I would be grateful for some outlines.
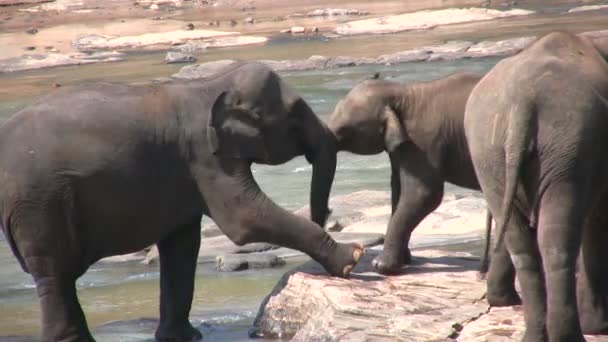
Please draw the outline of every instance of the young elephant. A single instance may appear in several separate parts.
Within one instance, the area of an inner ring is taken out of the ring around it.
[[[137,251],[156,242],[160,256],[160,322],[155,334],[157,340],[197,340],[202,336],[188,321],[193,293],[195,271],[200,242],[200,223],[202,215],[210,216],[228,237],[237,244],[265,241],[303,251],[319,262],[333,275],[347,277],[363,252],[361,245],[337,243],[321,229],[327,215],[327,194],[311,199],[312,215],[317,224],[282,209],[265,196],[256,183],[250,169],[252,162],[276,165],[303,154],[313,165],[313,189],[330,187],[335,169],[335,154],[332,135],[305,102],[265,65],[256,63],[237,63],[208,79],[136,86],[116,84],[99,84],[63,89],[11,117],[0,129],[0,215],[3,231],[23,269],[34,277],[42,311],[42,340],[47,341],[86,341],[92,339],[76,295],[75,281],[92,264],[103,257]]]
[[[438,207],[442,199],[445,181],[467,188],[479,189],[469,154],[463,126],[465,104],[470,92],[480,79],[480,74],[458,73],[441,79],[422,83],[404,84],[380,80],[367,80],[356,86],[337,105],[327,124],[335,136],[337,149],[363,155],[376,154],[387,151],[391,165],[392,214],[387,230],[383,253],[372,262],[378,272],[388,274],[398,272],[404,263],[409,263],[411,256],[408,245],[412,231],[425,217]],[[520,301],[514,286],[514,269],[505,248],[495,255],[488,278],[488,300],[493,306],[517,305]]]
[[[482,79],[472,92],[466,107],[465,128],[473,163],[482,189],[492,213],[498,223],[498,232],[504,240],[516,267],[522,291],[526,326],[525,341],[584,341],[582,331],[589,333],[608,333],[608,215],[605,209],[608,204],[608,88],[608,65],[589,40],[565,33],[550,33],[533,43],[517,55],[500,62]],[[580,275],[575,279],[576,261],[582,246]]]

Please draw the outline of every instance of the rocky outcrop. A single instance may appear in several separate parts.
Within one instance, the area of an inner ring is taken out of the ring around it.
[[[177,30],[167,32],[149,33],[131,36],[111,36],[107,35],[91,34],[77,37],[72,43],[76,48],[82,51],[116,49],[128,49],[139,48],[158,45],[169,45],[182,44],[192,40],[197,40],[213,38],[238,34],[238,32],[229,32],[205,30]]]
[[[114,62],[124,60],[125,55],[121,53],[113,51],[113,52],[79,53],[68,54],[56,53],[47,53],[31,55],[26,55],[8,59],[0,60],[0,73],[14,72],[19,71],[61,66],[87,64],[103,62]]]
[[[306,59],[294,60],[260,60],[259,62],[265,63],[278,72],[294,71],[315,70],[377,64],[396,64],[412,62],[443,60],[450,60],[470,58],[492,57],[514,55],[524,48],[537,37],[528,36],[497,41],[483,41],[479,42],[463,41],[449,41],[443,44],[426,46],[407,50],[395,53],[382,55],[376,58],[362,57],[336,56],[331,57],[315,55]],[[191,79],[207,77],[221,68],[217,66],[225,66],[235,61],[231,60],[221,60],[201,64],[196,66],[188,66],[171,76],[175,78],[186,78]],[[594,39],[606,39],[608,35],[608,29],[599,31],[581,33]]]
[[[305,256],[303,252],[266,243],[255,243],[238,246],[222,234],[221,236],[202,239],[197,263],[215,263],[218,270],[223,271],[237,271],[252,268],[264,268],[282,265],[286,258]],[[366,247],[372,247],[383,243],[384,235],[376,233],[331,232],[330,235],[337,241],[343,243],[350,243],[357,242]],[[105,263],[126,262],[140,262],[146,264],[158,263],[158,249],[154,246],[147,251],[141,251],[129,254],[109,257],[100,261]]]
[[[422,11],[362,20],[352,21],[336,27],[335,32],[342,35],[371,34],[384,34],[415,30],[427,30],[439,26],[460,23],[482,21],[515,16],[528,15],[535,12],[519,9],[513,9],[505,11],[483,8],[450,8],[448,9]]]
[[[369,13],[368,11],[364,11],[355,9],[328,8],[327,8],[322,9],[318,9],[308,12],[307,15],[309,17],[316,17],[337,16],[359,16],[368,15]]]
[[[608,10],[608,5],[588,5],[584,6],[581,6],[572,8],[568,10],[568,13],[572,13],[589,11],[600,10]]]
[[[263,44],[267,42],[268,38],[260,36],[225,36],[227,37],[222,37],[199,40],[192,40],[174,47],[175,50],[186,52],[191,52],[203,50],[211,48],[220,48],[240,46]]]
[[[413,264],[406,269],[403,274],[387,277],[374,273],[370,263],[376,251],[368,251],[351,274],[350,280],[331,277],[317,264],[309,262],[284,275],[262,304],[255,320],[251,336],[287,339],[293,341],[500,341],[510,341],[521,340],[524,328],[522,307],[490,308],[484,299],[485,282],[477,279],[478,259],[464,253],[446,252],[428,250],[414,252]],[[608,337],[588,337],[587,341],[608,341]]]
[[[184,63],[192,63],[196,61],[197,60],[194,56],[186,54],[174,52],[168,52],[166,56],[165,57],[165,63],[169,64]]]
[[[285,260],[275,255],[260,253],[250,255],[242,254],[237,254],[221,255],[216,257],[216,268],[218,271],[227,272],[239,271],[249,269],[257,269],[270,268],[285,265]]]
[[[48,2],[51,2],[55,0],[0,0],[0,6],[11,6],[15,5],[32,4]]]

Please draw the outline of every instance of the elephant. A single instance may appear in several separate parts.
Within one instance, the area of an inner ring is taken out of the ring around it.
[[[312,188],[324,187],[333,180],[336,159],[328,129],[305,102],[267,64],[239,62],[206,79],[136,85],[97,83],[59,90],[13,115],[0,129],[0,215],[3,231],[21,267],[33,276],[42,311],[42,341],[93,341],[77,297],[74,281],[94,262],[108,256],[133,252],[153,244],[158,246],[160,265],[160,320],[154,336],[158,340],[197,340],[203,337],[189,322],[198,252],[201,240],[200,223],[203,215],[209,216],[234,243],[268,242],[302,251],[321,264],[333,276],[347,277],[364,252],[362,245],[337,243],[321,227],[328,216],[327,195],[310,199],[312,221],[284,210],[265,195],[254,180],[250,167],[252,163],[276,165],[303,154],[313,166]]]
[[[481,75],[470,73],[456,73],[437,80],[407,84],[377,79],[366,80],[354,87],[343,99],[338,102],[328,120],[328,125],[335,138],[336,151],[346,151],[361,155],[373,155],[387,151],[391,166],[391,186],[392,214],[387,230],[383,252],[372,261],[373,265],[379,273],[392,274],[399,272],[403,264],[411,262],[411,254],[408,248],[411,233],[424,218],[438,207],[442,200],[445,181],[471,189],[480,189],[471,163],[463,125],[465,105],[470,92],[480,79]],[[519,304],[520,300],[514,285],[516,273],[505,248],[501,253],[496,253],[488,278],[488,301],[495,306],[505,306]]]
[[[515,56],[502,60],[473,89],[465,109],[465,131],[474,167],[483,193],[497,224],[498,244],[506,246],[516,268],[522,293],[526,329],[523,341],[584,341],[583,333],[608,333],[608,239],[606,206],[608,202],[608,94],[608,64],[590,39],[563,32],[552,32],[537,39]],[[575,274],[579,255],[579,276]]]

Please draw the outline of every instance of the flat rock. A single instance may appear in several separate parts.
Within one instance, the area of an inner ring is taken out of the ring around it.
[[[390,54],[380,55],[376,60],[378,64],[398,64],[402,63],[423,61],[428,60],[432,52],[433,51],[427,48],[419,48]]]
[[[183,44],[175,46],[175,49],[184,52],[190,52],[199,51],[211,48],[219,48],[241,46],[263,44],[267,42],[269,38],[258,36],[228,36],[226,37],[222,37],[207,39],[201,41],[197,40],[189,41]]]
[[[276,256],[276,255],[260,253],[254,253],[252,254],[231,254],[221,255],[216,257],[216,270],[223,272],[231,272],[252,269],[259,269],[277,267],[285,264],[285,260]]]
[[[237,245],[224,235],[202,239],[199,253],[198,262],[203,263],[214,262],[217,256],[226,255],[264,254],[275,256],[281,258],[299,257],[305,255],[302,252],[295,250],[267,243],[253,243],[240,246]],[[329,234],[337,241],[343,243],[352,243],[356,242],[360,243],[365,247],[372,247],[383,243],[384,235],[375,233],[358,233],[330,232]],[[118,256],[102,259],[102,262],[111,262],[138,261],[147,264],[158,262],[158,250],[154,245],[148,252],[143,254],[139,252],[122,256]]]
[[[142,48],[143,47],[159,45],[169,45],[182,44],[191,40],[198,40],[239,34],[236,32],[230,32],[206,30],[177,30],[167,32],[151,33],[129,36],[116,36],[93,34],[78,36],[72,43],[77,49],[86,51],[91,50],[124,49]]]
[[[183,67],[178,73],[172,75],[172,77],[182,79],[203,79],[208,77],[216,73],[220,70],[233,63],[237,61],[228,59],[226,60],[218,60],[210,62],[203,63],[195,65],[191,65]]]
[[[32,4],[51,2],[55,0],[0,0],[0,6],[11,6],[15,5]]]
[[[48,2],[43,4],[23,9],[19,9],[19,11],[28,12],[54,11],[65,11],[84,6],[84,0],[56,0],[54,1],[37,1],[40,2]]]
[[[183,63],[192,63],[196,61],[197,60],[194,56],[186,54],[175,52],[168,52],[165,57],[164,61],[168,64]]]
[[[587,5],[585,6],[581,6],[572,8],[568,10],[568,13],[572,13],[589,11],[598,10],[603,10],[608,9],[608,5]]]
[[[472,46],[467,50],[467,54],[471,57],[505,56],[517,53],[527,46],[527,45],[537,38],[533,37],[519,37],[521,38],[516,38],[499,41],[487,41],[478,43]]]
[[[295,341],[508,341],[521,339],[524,327],[522,306],[490,309],[483,297],[485,293],[485,282],[477,280],[478,259],[466,253],[453,252],[449,254],[439,251],[428,250],[415,252],[413,264],[406,268],[402,274],[386,277],[372,271],[371,261],[377,252],[369,250],[354,270],[349,280],[329,276],[317,263],[309,262],[284,275],[272,291],[262,303],[250,335],[258,337],[289,339]],[[608,337],[589,337],[587,341],[608,341]]]
[[[366,11],[361,11],[356,9],[352,9],[330,8],[326,8],[324,9],[318,9],[308,12],[307,16],[311,17],[326,16],[350,16],[363,15],[367,15],[370,13]]]
[[[448,60],[471,58],[491,57],[512,55],[520,51],[528,45],[536,37],[521,37],[504,40],[474,42],[464,41],[449,41],[442,44],[430,45],[379,56],[377,58],[341,56],[333,57],[314,55],[306,59],[288,60],[259,60],[258,62],[265,63],[278,72],[314,70],[376,64],[396,64],[412,62],[430,61],[443,59]],[[234,60],[220,60],[201,64],[194,66],[188,66],[183,68],[171,77],[194,79],[207,77],[225,66],[235,62]],[[581,33],[597,41],[608,38],[608,30],[602,30]],[[607,47],[608,43],[604,43]]]
[[[352,21],[336,27],[335,32],[342,35],[371,34],[380,34],[393,33],[414,30],[425,30],[434,28],[438,26],[459,23],[481,21],[515,16],[528,15],[535,12],[519,9],[513,9],[505,11],[483,8],[472,8],[453,8],[437,10],[429,10],[362,20]]]
[[[75,53],[71,54],[53,53],[46,53],[31,55],[26,55],[8,59],[0,60],[0,73],[4,73],[53,67],[62,66],[87,64],[103,62],[115,62],[125,60],[125,55],[118,52],[97,52],[95,53]]]
[[[367,217],[366,209],[376,207],[384,206],[390,203],[390,193],[385,191],[376,191],[364,190],[349,194],[330,197],[329,206],[332,211],[330,219],[340,222],[340,224],[346,227]],[[295,211],[295,214],[305,217],[310,217],[310,210],[308,205],[307,205]]]

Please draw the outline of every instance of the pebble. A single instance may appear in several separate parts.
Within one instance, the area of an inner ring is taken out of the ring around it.
[[[293,34],[300,34],[305,33],[305,28],[301,26],[295,26],[291,28],[290,31]]]

